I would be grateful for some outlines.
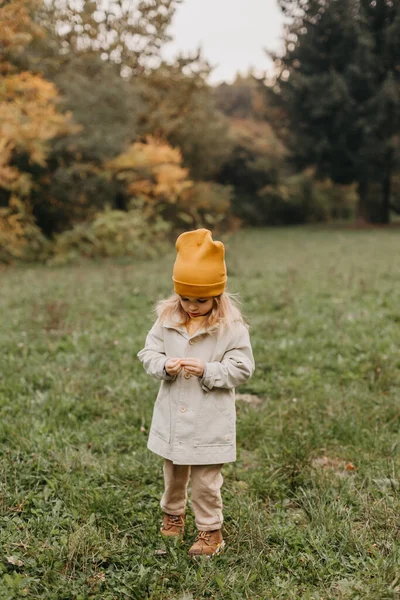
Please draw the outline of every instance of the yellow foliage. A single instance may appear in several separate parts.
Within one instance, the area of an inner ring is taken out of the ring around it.
[[[34,9],[40,6],[41,0],[14,0],[11,2],[6,2],[2,1],[0,5],[0,47],[10,52],[14,52],[26,46],[31,40],[33,35],[38,36],[42,35],[42,31],[32,20],[30,14]],[[11,65],[4,61],[0,61],[0,72],[5,73],[12,69]]]
[[[31,178],[27,173],[23,173],[10,164],[14,154],[18,152],[27,154],[31,163],[44,165],[48,151],[48,142],[56,136],[77,131],[70,124],[70,116],[57,113],[58,92],[54,85],[38,75],[28,72],[15,73],[13,67],[7,60],[7,56],[17,52],[25,47],[33,37],[43,35],[40,27],[32,21],[31,13],[41,5],[41,0],[14,0],[10,2],[0,2],[0,46],[5,53],[5,58],[0,63],[0,73],[4,74],[0,81],[0,187],[22,196],[28,196],[31,188]]]
[[[187,179],[188,170],[177,166],[164,164],[159,166],[155,170],[156,185],[155,186],[155,195],[161,197],[168,199],[169,202],[176,203],[186,189],[190,189],[193,185],[192,181]]]
[[[188,170],[182,166],[182,154],[178,148],[173,148],[166,142],[149,136],[146,143],[138,142],[130,146],[127,151],[107,163],[106,167],[115,178],[125,185],[126,192],[132,197],[134,206],[140,200],[144,215],[150,222],[157,216],[161,216],[168,222],[177,227],[190,225],[197,227],[204,225],[217,225],[228,222],[232,191],[229,187],[207,182],[194,182],[190,180]]]
[[[40,76],[27,72],[5,76],[0,83],[0,186],[25,197],[30,191],[30,179],[28,175],[20,172],[15,168],[9,165],[14,151],[27,153],[31,162],[44,166],[49,148],[48,143],[54,137],[68,133],[74,130],[70,123],[70,116],[57,113],[56,106],[58,99],[57,90],[53,84],[45,80]]]
[[[0,208],[0,262],[10,262],[14,259],[30,258],[32,260],[45,258],[48,249],[48,241],[44,237],[35,223],[32,215],[29,209],[24,203],[14,196],[12,196],[8,207],[4,208]]]
[[[182,156],[180,150],[176,148],[172,148],[167,142],[149,136],[146,143],[138,142],[134,143],[124,152],[114,159],[108,162],[107,165],[111,170],[117,172],[134,169],[136,170],[147,169],[151,169],[154,167],[165,164],[180,165],[182,162]]]
[[[31,14],[41,5],[41,0],[16,0],[5,2],[0,0],[0,47],[3,52],[0,62],[0,188],[12,193],[8,206],[0,210],[0,259],[5,261],[15,258],[42,256],[47,242],[36,225],[27,200],[24,204],[19,198],[28,198],[32,187],[32,178],[29,172],[23,172],[12,164],[18,154],[26,155],[30,163],[44,166],[49,150],[49,141],[56,136],[74,132],[78,128],[70,126],[70,114],[57,113],[58,93],[56,87],[39,75],[28,72],[17,72],[10,60],[29,43],[33,37],[43,35],[39,26],[32,21]]]
[[[177,203],[184,192],[194,185],[188,178],[188,170],[182,167],[182,156],[179,149],[171,147],[167,142],[149,137],[146,143],[138,142],[133,144],[123,153],[105,165],[117,179],[127,182],[127,191],[131,196],[145,200],[148,205],[153,205],[161,201],[173,204]]]

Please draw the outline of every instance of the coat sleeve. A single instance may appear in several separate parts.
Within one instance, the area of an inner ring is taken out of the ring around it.
[[[225,388],[232,389],[245,382],[250,378],[254,371],[255,365],[248,331],[245,326],[241,324],[238,328],[231,340],[220,362],[212,362],[206,363],[204,375],[200,381],[203,389],[208,393],[213,388]]]
[[[172,381],[177,377],[170,376],[165,369],[165,365],[167,358],[164,347],[163,328],[157,320],[146,337],[145,347],[136,355],[143,364],[145,371],[150,375],[157,379],[162,380]]]

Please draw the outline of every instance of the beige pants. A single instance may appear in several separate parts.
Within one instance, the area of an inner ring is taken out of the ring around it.
[[[223,518],[222,511],[223,505],[220,491],[223,481],[221,472],[223,465],[176,465],[166,458],[164,464],[164,472],[165,490],[160,503],[162,510],[166,513],[173,515],[180,515],[185,512],[187,500],[187,490],[190,474],[191,476],[191,502],[195,517],[196,525],[199,530],[209,531],[222,528]]]

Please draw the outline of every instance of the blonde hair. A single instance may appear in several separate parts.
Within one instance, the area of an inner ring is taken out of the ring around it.
[[[218,325],[228,326],[236,322],[245,323],[239,307],[239,301],[234,295],[224,291],[222,294],[213,298],[213,306],[211,310],[207,315],[204,324],[205,328],[209,328]],[[175,325],[185,325],[190,321],[190,317],[183,309],[180,302],[180,297],[176,292],[168,298],[158,302],[156,306],[156,313],[161,323],[171,322]]]

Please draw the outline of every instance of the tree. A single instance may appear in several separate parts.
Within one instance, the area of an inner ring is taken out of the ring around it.
[[[201,53],[192,56],[178,57],[174,64],[169,65],[164,63],[158,68],[150,72],[138,82],[141,96],[143,100],[143,109],[139,114],[139,129],[142,134],[150,134],[164,138],[171,144],[181,149],[185,166],[189,168],[191,176],[196,180],[213,179],[229,155],[232,145],[228,121],[216,107],[212,92],[206,80],[210,70],[209,65],[202,59]]]
[[[125,198],[112,181],[106,180],[102,168],[103,162],[117,156],[138,138],[143,139],[149,134],[164,138],[183,149],[186,164],[195,166],[196,174],[203,176],[206,170],[216,169],[218,155],[224,142],[222,119],[210,105],[206,85],[203,80],[201,96],[197,100],[193,93],[199,88],[200,75],[193,66],[194,60],[178,60],[175,66],[160,65],[160,48],[169,39],[167,29],[179,0],[97,1],[80,3],[68,0],[53,0],[43,4],[41,10],[36,12],[35,19],[46,33],[45,37],[34,41],[19,60],[20,66],[34,70],[40,69],[56,84],[62,95],[61,107],[71,112],[75,123],[80,124],[80,131],[53,144],[49,176],[42,183],[40,193],[45,193],[49,201],[38,206],[36,216],[42,228],[49,234],[72,225],[86,213],[86,217],[102,208],[107,203],[116,208],[125,208]]]
[[[11,2],[3,0],[0,4],[0,73],[5,74],[13,70],[12,58],[23,50],[26,45],[36,36],[40,36],[42,33],[39,27],[32,21],[31,12],[40,7],[40,0],[15,0]]]
[[[149,136],[145,142],[137,142],[111,161],[105,162],[105,167],[109,175],[119,187],[121,197],[125,199],[122,208],[128,210],[140,207],[144,218],[150,223],[160,217],[177,229],[188,226],[199,227],[206,225],[225,225],[229,222],[230,192],[229,187],[207,182],[195,182],[189,179],[189,171],[182,166],[183,158],[180,149],[171,147],[167,142]]]
[[[148,57],[151,48],[160,44],[165,37],[165,26],[172,13],[166,10],[166,3],[172,6],[174,2],[153,2],[153,14],[149,12],[152,2],[126,3],[107,3],[106,12],[102,13],[103,2],[78,2],[56,1],[36,4],[32,16],[43,35],[33,37],[29,45],[13,59],[17,69],[35,72],[40,71],[55,84],[60,93],[59,108],[70,115],[76,128],[69,136],[53,140],[45,171],[40,173],[40,180],[34,192],[42,200],[34,205],[36,220],[47,236],[69,227],[104,207],[106,203],[118,204],[115,190],[105,177],[102,167],[104,161],[117,155],[130,143],[135,141],[137,134],[137,113],[140,99],[129,73]],[[116,34],[125,41],[125,50],[134,31],[149,43],[143,43],[143,54],[140,59],[138,48],[130,60],[130,72],[126,60],[122,65],[114,51],[108,58],[102,54],[107,42],[103,38],[106,19],[110,30],[109,44]],[[163,5],[166,12],[156,29],[156,13]],[[119,19],[112,19],[111,15],[119,12]],[[134,23],[134,17],[142,21]],[[86,32],[91,40],[89,45]],[[120,75],[125,68],[125,76]]]
[[[274,188],[278,186],[282,172],[285,150],[268,124],[264,122],[251,119],[231,119],[231,133],[233,141],[233,147],[231,153],[218,174],[218,180],[221,184],[233,186],[235,192],[232,207],[235,214],[251,225],[261,225],[270,224],[268,211],[265,210],[265,197],[262,192],[268,186]]]
[[[285,110],[286,119],[279,123],[286,133],[291,156],[296,167],[301,169],[315,164],[317,177],[329,176],[333,181],[343,184],[358,183],[358,217],[365,221],[388,223],[390,216],[391,183],[398,159],[400,124],[400,3],[396,0],[280,0],[280,4],[288,19],[285,54],[281,57],[275,57],[278,77],[270,89],[275,99]]]
[[[39,224],[47,234],[62,230],[71,226],[78,221],[87,218],[107,204],[117,205],[117,192],[104,175],[103,162],[117,155],[129,144],[135,141],[137,134],[137,112],[141,102],[132,84],[121,77],[117,69],[112,64],[102,61],[96,54],[84,54],[76,56],[71,56],[62,69],[52,76],[61,94],[60,108],[71,113],[73,122],[78,126],[76,133],[53,141],[51,154],[49,158],[47,178],[42,180],[39,193],[48,198],[49,202],[37,204],[36,215]]]
[[[86,53],[96,53],[102,60],[116,65],[125,78],[135,76],[161,63],[160,52],[162,47],[170,38],[167,31],[176,7],[182,0],[89,0],[82,2],[71,0],[50,0],[43,3],[40,11],[36,13],[36,18],[45,31],[49,40],[55,40],[59,58]]]
[[[34,35],[39,37],[42,33],[32,20],[31,14],[37,7],[38,3],[33,0],[16,0],[4,3],[0,6],[0,72],[1,76],[0,95],[0,260],[10,261],[15,257],[23,257],[28,246],[32,251],[32,255],[41,256],[46,241],[35,223],[33,213],[32,198],[35,181],[34,173],[40,172],[45,167],[53,138],[74,132],[69,114],[63,114],[58,111],[59,96],[56,87],[40,75],[20,70],[15,66],[18,57]]]
[[[72,130],[69,123],[69,116],[58,113],[56,107],[58,96],[57,91],[53,84],[38,76],[27,72],[18,74],[11,74],[4,78],[0,90],[0,146],[1,150],[0,167],[0,187],[21,197],[29,197],[32,186],[32,175],[28,164],[43,167],[50,149],[49,141],[58,135],[65,135]]]
[[[214,88],[213,93],[217,108],[224,114],[231,118],[261,120],[265,118],[266,110],[265,93],[256,77],[251,74],[246,76],[238,75],[233,83],[229,84],[225,82]]]
[[[224,83],[214,89],[213,94],[217,106],[229,120],[231,143],[231,151],[217,175],[219,183],[231,185],[235,191],[232,206],[235,214],[251,225],[260,225],[271,224],[270,213],[266,206],[268,200],[263,190],[275,189],[275,196],[281,177],[284,163],[285,149],[271,127],[266,121],[269,110],[266,100],[264,88],[256,78],[250,74],[246,77],[238,76],[232,84]]]
[[[2,194],[7,199],[11,193],[23,197],[29,197],[32,187],[32,177],[29,165],[41,167],[45,164],[50,148],[50,140],[73,131],[70,122],[70,115],[58,112],[59,95],[55,86],[40,75],[16,69],[13,63],[13,57],[19,54],[30,41],[32,36],[42,34],[31,19],[30,13],[38,4],[30,0],[18,0],[12,3],[7,3],[0,7],[0,47],[3,51],[0,60],[0,70],[3,74],[0,90],[0,132],[1,148],[0,171],[0,187],[7,192]]]

